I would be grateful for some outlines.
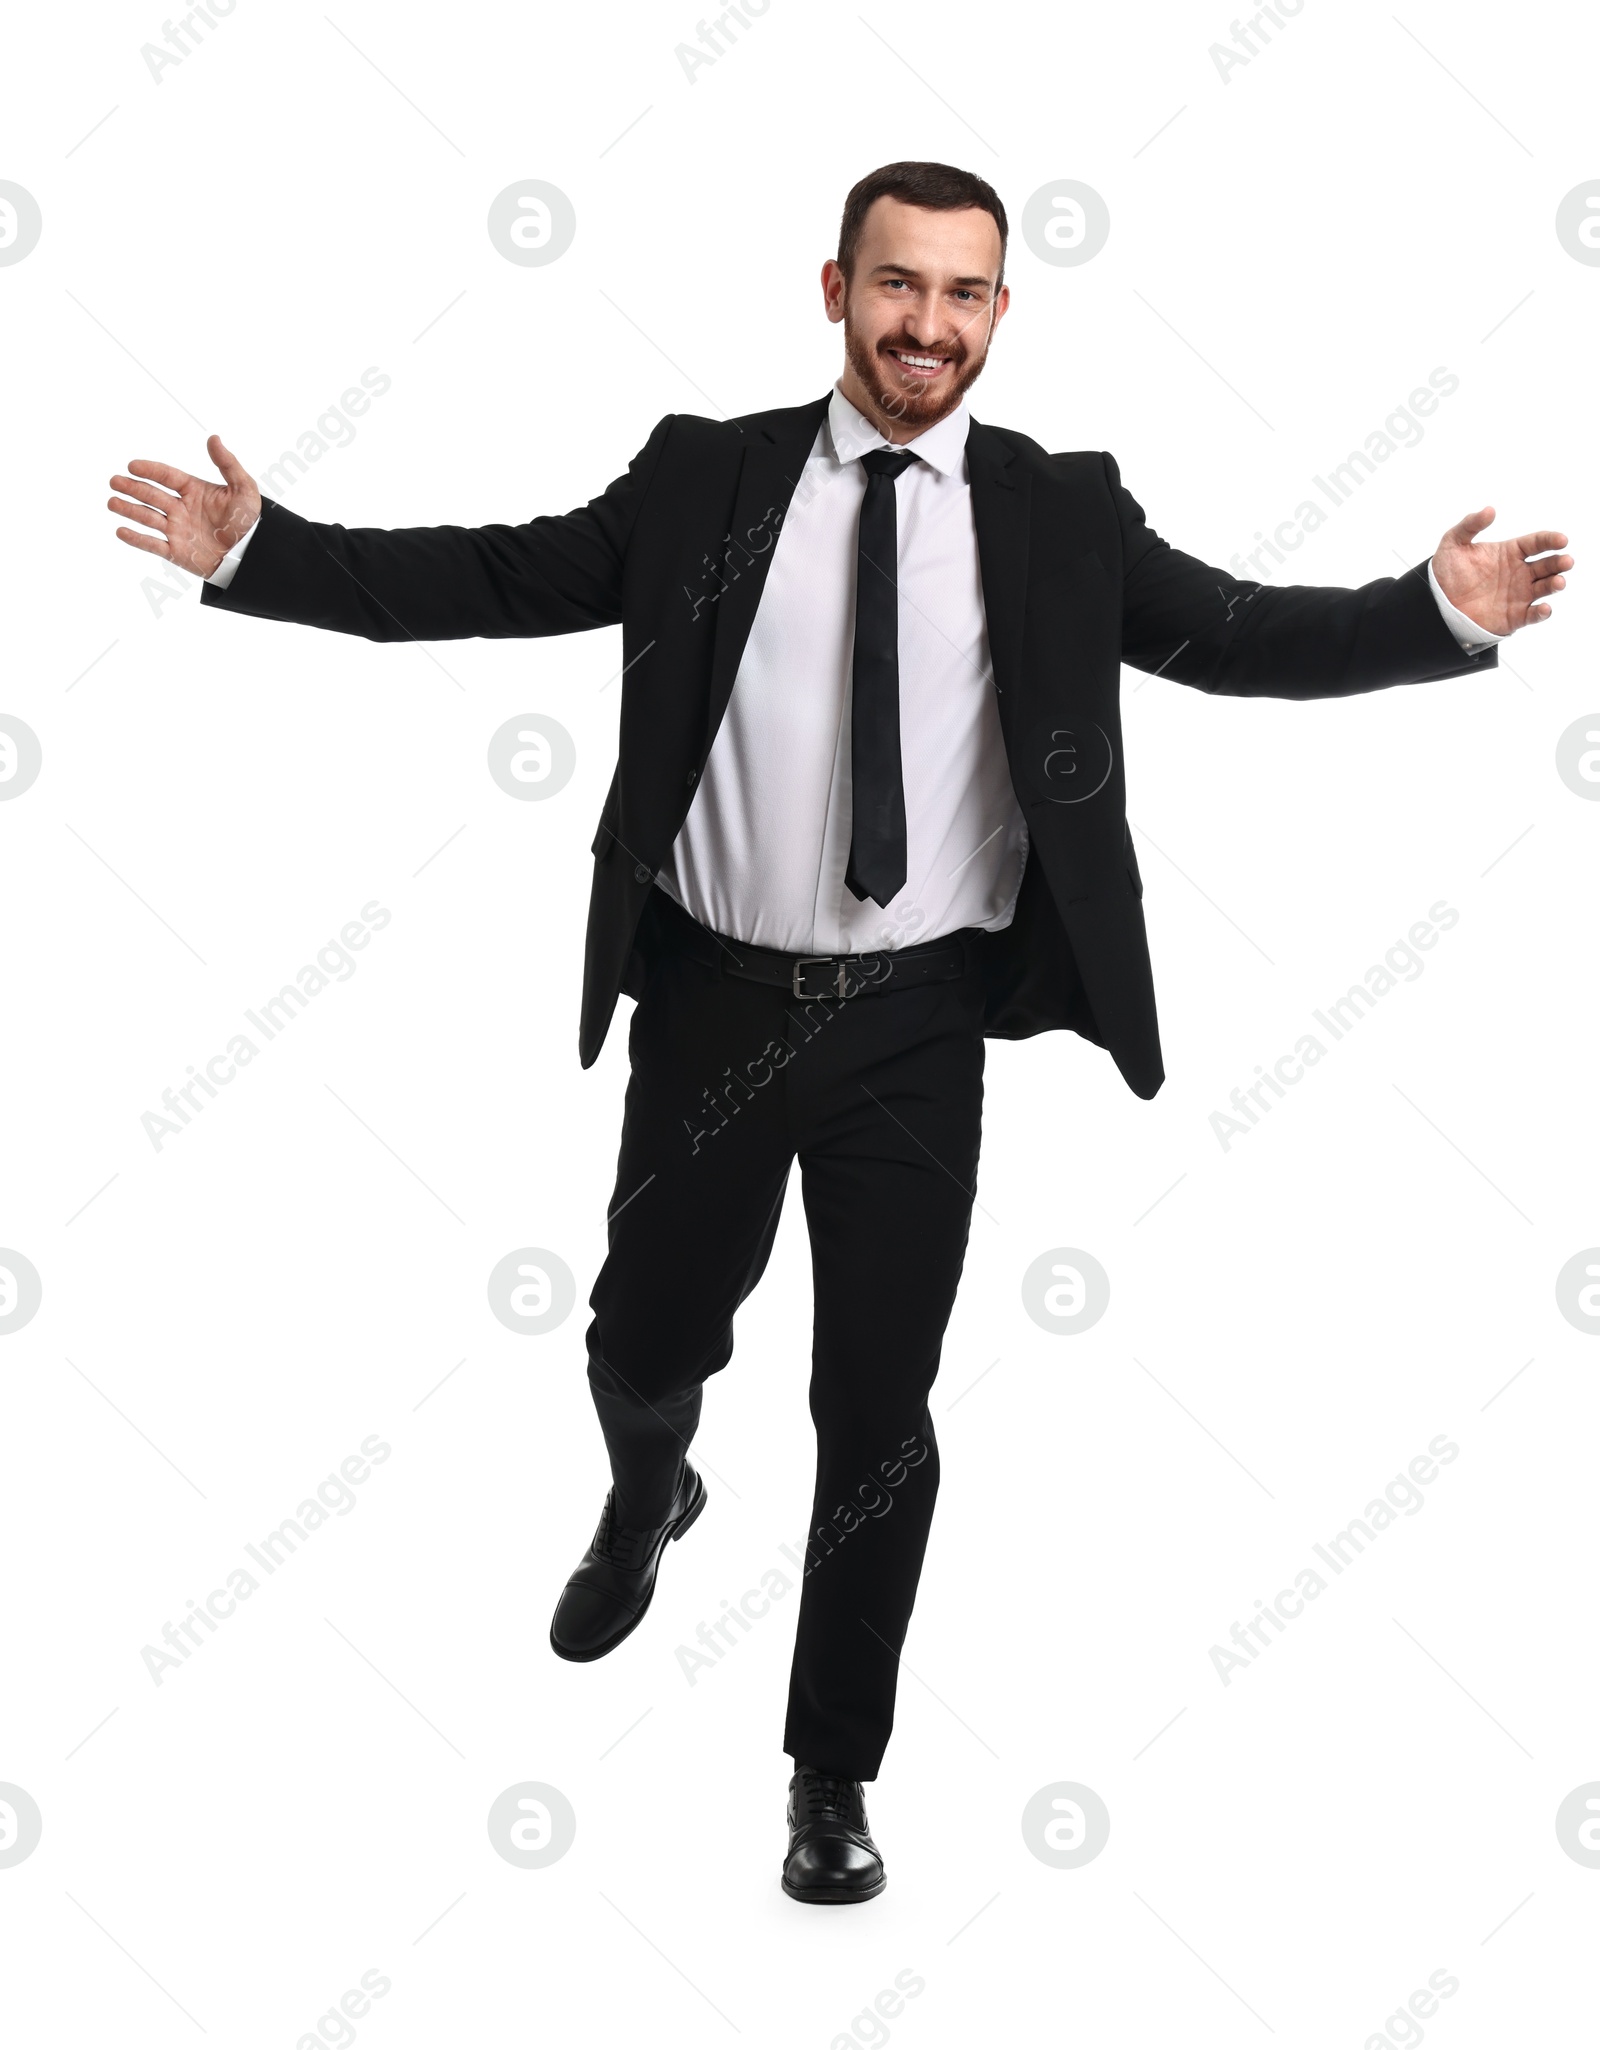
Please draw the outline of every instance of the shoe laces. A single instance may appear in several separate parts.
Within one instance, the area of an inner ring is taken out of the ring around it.
[[[659,1528],[637,1528],[622,1524],[617,1517],[615,1488],[608,1491],[593,1546],[596,1555],[625,1571],[637,1571],[644,1565],[659,1534]]]
[[[858,1784],[855,1780],[802,1766],[798,1771],[797,1808],[800,1821],[839,1821],[856,1827],[864,1826],[864,1813]]]

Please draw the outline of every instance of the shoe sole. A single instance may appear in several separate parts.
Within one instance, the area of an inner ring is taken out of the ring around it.
[[[579,1663],[594,1662],[607,1655],[629,1637],[643,1620],[653,1602],[656,1583],[653,1579],[648,1598],[629,1624],[601,1647],[588,1652],[575,1652],[564,1648],[556,1641],[552,1624],[549,1639],[551,1648],[555,1654],[568,1662]],[[705,1506],[707,1491],[701,1478],[699,1498],[672,1527],[665,1542],[676,1541],[690,1528]],[[657,1580],[659,1576],[659,1557],[658,1553]]]
[[[782,1889],[788,1897],[805,1904],[853,1904],[875,1898],[883,1892],[887,1883],[886,1872],[871,1889],[852,1890],[832,1889],[828,1890],[800,1889],[791,1886],[786,1877],[781,1879]]]

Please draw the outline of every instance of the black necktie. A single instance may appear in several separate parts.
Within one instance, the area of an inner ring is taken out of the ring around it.
[[[905,884],[907,870],[906,825],[901,763],[898,647],[897,536],[895,478],[917,458],[911,450],[875,450],[861,457],[868,480],[859,525],[852,691],[852,837],[845,883],[855,897],[887,907]]]

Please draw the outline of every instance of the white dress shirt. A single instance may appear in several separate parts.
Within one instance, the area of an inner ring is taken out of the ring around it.
[[[998,930],[1012,919],[1029,840],[1007,764],[990,664],[965,447],[971,417],[964,403],[905,446],[917,457],[896,480],[901,760],[906,813],[907,881],[888,908],[854,898],[845,885],[851,838],[851,693],[858,528],[867,479],[860,456],[891,446],[836,388],[783,522],[727,708],[682,829],[657,879],[702,924],[730,937],[798,954],[885,951],[970,925]]]
[[[851,680],[857,535],[866,479],[859,457],[889,444],[836,387],[782,525],[727,707],[685,821],[656,881],[701,923],[732,938],[803,955],[890,950],[969,926],[998,931],[1012,921],[1029,839],[1010,778],[992,679],[965,446],[971,418],[965,403],[904,446],[918,457],[896,480],[902,771],[907,825],[907,884],[888,908],[857,900],[844,885],[851,837]],[[1445,598],[1429,565],[1429,582],[1440,611],[1464,651],[1505,638],[1479,627]],[[206,581],[225,589],[255,531],[253,526]]]

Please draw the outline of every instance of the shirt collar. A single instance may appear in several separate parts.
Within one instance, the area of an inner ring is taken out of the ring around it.
[[[874,449],[894,447],[907,448],[944,476],[959,473],[971,420],[965,399],[948,415],[908,443],[891,444],[843,395],[836,385],[829,398],[828,425],[835,458],[842,463],[853,461]]]

